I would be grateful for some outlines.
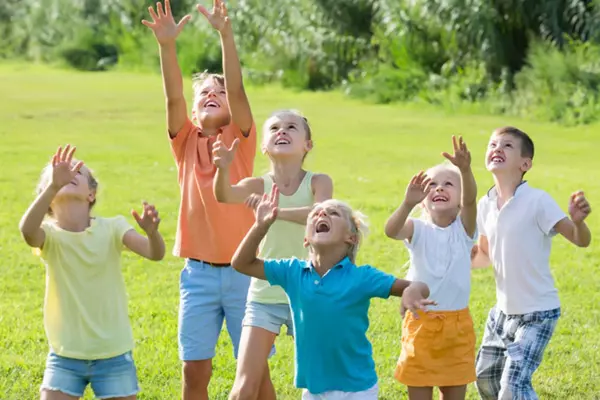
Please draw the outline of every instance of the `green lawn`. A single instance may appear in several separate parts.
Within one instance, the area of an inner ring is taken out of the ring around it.
[[[127,213],[145,199],[155,203],[162,215],[161,228],[170,253],[174,239],[178,202],[176,172],[165,134],[164,103],[160,76],[119,73],[81,73],[21,65],[0,65],[0,135],[1,145],[0,194],[0,248],[2,259],[0,290],[0,399],[36,399],[48,349],[42,323],[45,275],[43,266],[22,241],[17,228],[20,217],[31,201],[39,173],[57,146],[68,142],[78,146],[78,155],[95,171],[101,185],[96,213],[108,216]],[[535,168],[527,175],[531,183],[548,191],[565,209],[570,192],[582,187],[594,205],[600,197],[598,149],[600,142],[600,125],[570,129],[511,118],[448,114],[428,108],[371,105],[348,100],[338,93],[295,93],[277,88],[249,88],[249,95],[258,126],[273,109],[300,108],[313,126],[315,148],[307,160],[307,168],[333,176],[335,197],[348,201],[370,217],[372,231],[359,255],[359,260],[400,276],[406,272],[407,254],[402,243],[389,240],[383,234],[383,223],[404,195],[405,184],[413,173],[442,161],[440,151],[451,150],[451,134],[464,134],[472,152],[480,197],[491,184],[491,177],[483,167],[485,145],[493,128],[511,123],[531,134],[536,144]],[[551,259],[564,313],[544,360],[533,381],[541,399],[599,399],[600,365],[600,274],[600,252],[594,244],[588,249],[578,249],[557,237]],[[124,272],[130,299],[130,314],[136,340],[135,357],[142,389],[139,399],[177,399],[180,393],[180,365],[177,354],[178,279],[182,261],[170,255],[156,264],[126,254],[124,261]],[[380,382],[380,399],[405,399],[405,389],[391,377],[399,351],[401,325],[398,299],[372,302],[370,331]],[[293,346],[288,336],[278,340],[279,351],[270,363],[279,399],[298,399],[300,391],[293,387]],[[474,271],[471,307],[479,340],[487,313],[495,300],[492,269]],[[212,399],[226,399],[234,378],[235,366],[225,330],[219,343],[210,390]],[[255,170],[258,175],[267,169],[267,159],[258,153]],[[595,237],[600,234],[597,212],[587,220]],[[471,386],[468,398],[477,398]]]

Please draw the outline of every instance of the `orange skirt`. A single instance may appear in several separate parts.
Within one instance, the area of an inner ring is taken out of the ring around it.
[[[412,313],[407,311],[403,322],[402,335],[402,348],[394,376],[400,382],[408,386],[421,387],[438,387],[466,385],[476,380],[475,367],[475,349],[476,341],[472,318],[468,308],[457,311],[439,311],[419,312],[419,320],[415,319]]]

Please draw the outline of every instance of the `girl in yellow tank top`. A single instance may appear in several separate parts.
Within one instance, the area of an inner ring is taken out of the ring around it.
[[[260,177],[246,178],[234,185],[230,184],[229,171],[238,143],[237,138],[229,148],[218,138],[213,148],[213,159],[217,169],[214,185],[215,198],[220,202],[233,204],[245,203],[253,209],[264,195],[269,194],[274,183],[280,191],[278,218],[261,244],[259,252],[262,258],[307,258],[308,251],[304,244],[305,225],[309,213],[314,204],[333,198],[333,184],[329,175],[312,173],[303,169],[303,161],[313,145],[311,130],[307,120],[296,111],[284,110],[275,112],[267,119],[263,127],[262,152],[268,155],[271,161],[271,171]],[[287,296],[280,286],[271,286],[267,281],[252,278],[241,337],[235,384],[230,398],[247,397],[268,400],[277,398],[270,377],[267,359],[275,353],[274,342],[283,325],[287,325],[287,334],[293,336],[293,324]]]

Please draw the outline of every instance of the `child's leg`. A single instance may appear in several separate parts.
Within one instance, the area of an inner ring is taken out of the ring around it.
[[[484,336],[481,345],[476,361],[476,372],[477,378],[476,385],[479,395],[482,400],[497,400],[501,387],[501,380],[506,359],[506,347],[503,339],[504,333],[504,325],[506,321],[506,315],[495,307],[490,310],[486,324]]]
[[[101,360],[92,361],[89,367],[90,380],[90,384],[96,398],[101,399],[124,400],[135,400],[136,396],[139,390],[136,367],[131,352],[128,352],[119,356]]]
[[[252,400],[261,399],[270,400],[276,398],[274,389],[270,378],[268,360],[269,355],[274,353],[273,346],[277,334],[263,328],[255,326],[244,326],[242,331],[240,343],[240,349],[237,366],[236,376],[232,391],[229,398],[231,400]]]
[[[433,388],[431,387],[413,387],[409,386],[408,389],[408,394],[409,400],[432,400],[433,396]]]
[[[47,358],[42,384],[40,389],[41,393],[40,398],[43,400],[69,400],[78,399],[83,396],[85,389],[88,384],[86,376],[87,366],[87,361],[68,358],[60,356],[52,352],[50,352]]]
[[[181,272],[180,281],[180,301],[178,334],[180,358],[183,362],[183,372],[182,394],[183,400],[208,400],[208,386],[212,373],[212,359],[215,354],[215,349],[219,334],[222,326],[224,315],[221,303],[221,280],[222,270],[227,267],[214,267],[199,261],[191,260],[186,260],[186,264]]]
[[[464,400],[466,396],[467,387],[465,384],[460,386],[452,386],[440,387],[440,400]]]
[[[536,312],[519,316],[514,333],[514,342],[508,345],[508,358],[502,378],[502,387],[499,399],[510,399],[515,398],[527,400],[537,400],[538,398],[532,385],[531,379],[533,374],[539,366],[542,360],[544,352],[553,334],[560,315],[560,309]]]

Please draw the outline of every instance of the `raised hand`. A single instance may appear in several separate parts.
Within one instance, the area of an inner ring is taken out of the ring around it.
[[[59,147],[53,157],[51,162],[53,170],[52,173],[51,185],[57,190],[59,190],[63,187],[68,184],[76,177],[84,163],[80,161],[73,165],[72,164],[73,155],[77,148],[68,144],[63,148]]]
[[[405,289],[401,299],[402,302],[401,307],[401,313],[407,310],[412,312],[415,319],[420,319],[416,310],[427,311],[427,305],[438,305],[434,300],[424,298],[423,293],[423,288],[424,284],[416,282],[413,282],[410,286]]]
[[[144,201],[143,204],[143,209],[141,217],[137,210],[132,210],[131,213],[140,227],[140,228],[144,230],[148,236],[149,236],[157,232],[160,221],[159,214],[154,205],[151,205]]]
[[[205,7],[201,5],[197,5],[197,10],[206,17],[206,18],[213,27],[215,29],[221,33],[225,32],[231,26],[230,21],[227,15],[227,9],[223,0],[213,0],[213,8],[211,13]]]
[[[279,191],[276,185],[273,185],[272,189],[270,194],[265,193],[262,197],[255,210],[255,216],[257,224],[263,226],[269,226],[276,220],[278,212],[278,207]]]
[[[239,139],[237,138],[233,141],[232,145],[228,148],[222,140],[221,134],[219,134],[216,141],[213,145],[213,164],[218,168],[225,168],[229,166],[233,160],[237,148],[239,144]]]
[[[570,199],[568,210],[572,221],[576,223],[582,222],[591,212],[591,207],[585,196],[583,191],[578,191],[571,194]]]
[[[456,136],[453,135],[452,138],[454,154],[453,156],[446,152],[443,152],[442,155],[462,171],[470,169],[471,164],[471,156],[466,144],[461,135],[457,142]]]
[[[142,24],[143,24],[152,30],[159,44],[163,45],[173,43],[183,28],[191,18],[190,14],[185,16],[177,23],[175,21],[172,14],[169,0],[164,0],[164,10],[161,3],[157,1],[157,11],[155,12],[152,6],[148,8],[152,21],[142,20]]]
[[[420,171],[417,175],[413,176],[407,187],[405,195],[405,201],[409,206],[414,207],[425,199],[431,189],[430,184],[431,179],[427,177],[423,171]]]

